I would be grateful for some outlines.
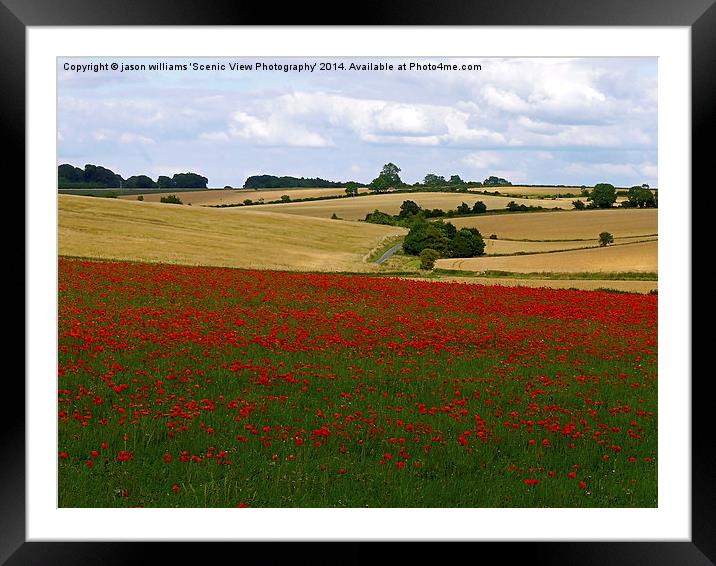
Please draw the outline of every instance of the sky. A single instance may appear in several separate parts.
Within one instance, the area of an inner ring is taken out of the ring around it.
[[[140,173],[152,177],[190,171],[207,176],[210,187],[241,186],[249,175],[263,174],[320,177],[328,180],[370,182],[388,161],[398,165],[403,182],[421,182],[428,173],[480,181],[493,174],[517,184],[593,185],[604,181],[619,186],[657,185],[657,58],[319,58],[58,58],[58,162],[83,167],[88,163],[105,166],[126,178]],[[458,65],[457,70],[399,68],[400,64]],[[350,64],[393,64],[393,70],[351,70]],[[286,65],[310,65],[330,62],[331,70],[285,69]],[[150,70],[149,64],[187,65],[186,70]],[[225,65],[225,70],[191,68],[191,64]],[[82,66],[118,63],[118,71]],[[120,70],[126,64],[145,64],[145,70]],[[231,70],[229,63],[254,66],[252,70]],[[256,69],[258,63],[277,66],[276,70]],[[463,65],[481,66],[480,70],[462,70]]]

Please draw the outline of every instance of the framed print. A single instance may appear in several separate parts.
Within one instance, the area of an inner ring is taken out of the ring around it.
[[[705,182],[705,162],[698,156],[713,118],[716,9],[707,1],[649,7],[565,3],[545,12],[517,2],[490,9],[416,4],[407,16],[394,4],[345,26],[265,15],[254,7],[238,19],[223,6],[155,5],[136,13],[75,3],[71,8],[7,2],[3,12],[6,128],[25,149],[26,261],[26,377],[23,409],[5,429],[4,449],[26,457],[5,468],[2,558],[9,564],[91,561],[117,563],[143,555],[150,541],[169,560],[207,552],[206,545],[172,545],[176,542],[333,542],[359,560],[369,559],[380,542],[490,542],[537,563],[630,562],[712,564],[713,460],[707,435],[707,384],[692,377],[692,185]],[[315,553],[314,544],[273,546]]]

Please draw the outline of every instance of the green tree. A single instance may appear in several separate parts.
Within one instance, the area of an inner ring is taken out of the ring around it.
[[[286,203],[291,201],[291,197],[288,195],[284,194],[285,195],[281,195],[280,199],[282,203],[283,202]]]
[[[472,212],[476,214],[479,214],[484,213],[487,211],[487,207],[483,201],[476,201],[473,206],[472,208]]]
[[[478,256],[484,254],[485,243],[481,235],[477,229],[470,229],[464,228],[459,230],[449,244],[449,253],[450,257],[468,258]]]
[[[351,181],[347,183],[346,182],[346,186],[345,191],[347,195],[352,197],[357,196],[358,192],[358,184],[355,182]]]
[[[461,204],[457,206],[457,210],[456,208],[458,214],[468,214],[472,211],[470,207],[467,203],[463,202]]]
[[[430,173],[425,176],[423,184],[427,186],[431,186],[444,185],[446,182],[444,177],[434,174]]]
[[[436,260],[441,257],[439,252],[431,248],[425,248],[419,253],[420,261],[420,269],[425,270],[432,270],[434,266]]]
[[[576,201],[572,201],[572,206],[573,204],[574,209],[578,210],[582,210],[585,208],[585,204],[583,201],[579,200],[574,200]]]
[[[651,208],[656,207],[656,200],[654,194],[649,188],[643,186],[634,186],[629,189],[627,193],[627,199],[631,207],[640,208]]]
[[[386,163],[383,167],[380,173],[370,184],[370,188],[377,193],[384,192],[391,188],[395,188],[403,184],[398,174],[402,170],[392,163]]]
[[[409,232],[404,239],[403,244],[403,249],[407,255],[419,255],[422,250],[426,248],[432,248],[442,255],[447,253],[450,240],[442,229],[432,222],[423,221],[414,223]]]
[[[157,186],[160,188],[173,188],[174,186],[171,178],[167,176],[159,176],[157,182]]]
[[[463,180],[461,179],[459,175],[452,175],[449,180],[449,184],[452,185],[461,185],[465,184]]]
[[[144,196],[140,194],[140,195],[137,196],[137,200],[140,201],[144,201]]]
[[[186,173],[182,173],[174,174],[172,178],[172,183],[174,187],[183,188],[207,188],[208,178],[202,176],[195,173],[188,172]]]
[[[421,208],[418,204],[411,200],[404,200],[400,207],[399,218],[404,218],[415,215],[420,214]]]
[[[394,217],[377,209],[375,209],[373,213],[368,213],[365,218],[365,221],[371,223],[385,225],[394,225],[395,221]]]
[[[604,247],[614,242],[614,238],[612,234],[606,231],[599,234],[599,240],[600,246]]]
[[[589,199],[596,208],[611,208],[616,201],[616,191],[614,186],[608,183],[597,183],[590,193]]]
[[[145,175],[130,176],[124,183],[124,188],[157,188],[157,184],[149,177]]]

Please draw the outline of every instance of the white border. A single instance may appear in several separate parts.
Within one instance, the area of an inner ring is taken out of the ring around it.
[[[27,313],[27,540],[481,540],[652,540],[691,541],[690,366],[691,253],[690,28],[409,27],[341,28],[148,27],[68,28],[28,27],[27,32]],[[659,56],[659,260],[662,266],[659,283],[659,507],[655,509],[370,509],[58,509],[56,481],[56,409],[57,220],[56,215],[56,56],[281,56],[327,56]]]

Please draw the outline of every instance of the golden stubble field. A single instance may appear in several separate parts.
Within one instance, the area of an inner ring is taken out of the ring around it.
[[[216,189],[178,192],[165,189],[161,192],[154,191],[142,194],[145,202],[155,202],[159,203],[161,198],[170,194],[176,194],[185,205],[200,206],[206,206],[236,204],[242,204],[247,198],[257,203],[261,198],[266,202],[280,200],[282,195],[287,195],[292,199],[310,198],[334,196],[345,196],[345,189],[341,188],[288,188],[284,189],[260,190],[246,189]],[[117,197],[122,200],[137,200],[138,195],[125,195]],[[368,192],[367,188],[363,188],[358,191],[362,193]]]
[[[616,208],[609,210],[591,210],[556,212],[544,212],[478,216],[455,218],[450,220],[457,228],[468,227],[477,227],[486,239],[492,234],[497,235],[498,239],[512,239],[541,241],[560,240],[597,239],[599,234],[604,231],[610,232],[617,238],[644,236],[655,236],[658,232],[658,218],[657,209],[623,209]]]
[[[199,265],[209,265],[258,269],[334,271],[378,271],[378,266],[364,261],[365,256],[386,239],[407,233],[403,228],[288,215],[267,211],[228,209],[215,209],[112,199],[58,195],[58,255]]]
[[[561,251],[552,253],[542,253],[523,255],[491,257],[487,256],[461,259],[441,259],[436,261],[436,268],[482,272],[480,271],[503,271],[517,273],[544,273],[615,272],[645,272],[652,273],[658,271],[658,241],[652,241],[586,249]]]
[[[389,193],[334,200],[261,205],[252,209],[268,210],[297,215],[330,218],[334,213],[340,218],[347,220],[363,220],[367,214],[377,209],[388,214],[398,214],[402,203],[407,200],[412,200],[425,209],[439,208],[445,210],[454,209],[463,202],[472,207],[476,201],[483,201],[488,209],[505,209],[507,204],[511,201],[522,204],[569,210],[573,208],[572,199],[524,199],[467,193],[442,193],[417,192],[413,193]]]

